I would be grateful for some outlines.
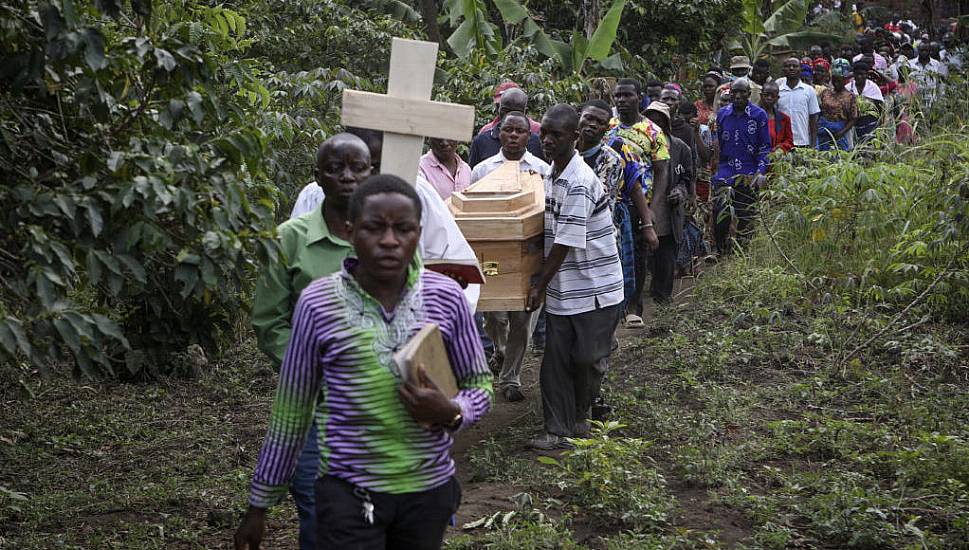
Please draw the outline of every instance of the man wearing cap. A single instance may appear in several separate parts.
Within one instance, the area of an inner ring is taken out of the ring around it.
[[[730,72],[729,81],[720,86],[716,94],[714,101],[714,107],[716,112],[726,104],[721,101],[721,97],[729,93],[731,82],[742,79],[748,82],[750,90],[750,101],[755,103],[759,101],[761,85],[751,80],[750,73],[753,68],[749,59],[747,56],[739,55],[741,56],[733,56],[730,61]]]
[[[693,155],[688,145],[671,133],[671,117],[669,104],[657,101],[652,103],[646,108],[645,117],[660,127],[669,143],[670,160],[666,178],[655,180],[650,209],[653,215],[654,229],[659,239],[659,246],[652,252],[650,266],[651,274],[650,295],[656,303],[665,304],[671,301],[673,288],[675,261],[679,243],[682,239],[685,220],[685,204],[691,197],[692,184],[694,169]]]
[[[486,125],[474,139],[470,148],[468,163],[472,169],[479,163],[498,154],[501,149],[500,133],[500,122],[490,125]],[[502,91],[498,104],[498,121],[502,120],[507,113],[514,112],[526,112],[528,97],[520,88],[511,87]],[[544,159],[535,121],[528,119],[530,128],[530,135],[526,146],[527,150],[540,159]]]
[[[820,108],[817,97],[817,93],[813,86],[801,80],[801,64],[799,59],[793,57],[786,60],[783,65],[785,76],[776,80],[779,90],[778,108],[787,115],[791,117],[792,129],[795,147],[806,147],[815,148],[817,140],[817,127]]]

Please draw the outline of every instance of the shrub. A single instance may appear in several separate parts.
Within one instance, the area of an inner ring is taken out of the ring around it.
[[[559,478],[558,486],[570,495],[570,501],[603,524],[621,524],[636,531],[656,530],[667,522],[673,506],[673,497],[666,492],[666,481],[658,471],[646,465],[648,443],[639,439],[613,437],[612,433],[623,426],[615,422],[602,423],[594,422],[595,427],[589,439],[570,439],[575,448],[562,453],[561,460],[546,456],[540,457],[538,461],[556,467]]]
[[[142,0],[123,11],[118,0],[44,2],[32,0],[3,6],[0,102],[0,200],[3,231],[0,235],[0,265],[5,283],[0,293],[0,356],[44,366],[69,356],[85,375],[117,372],[124,365],[134,374],[195,342],[212,348],[244,309],[252,257],[275,257],[273,234],[274,189],[263,178],[266,139],[250,114],[264,104],[269,94],[246,64],[227,54],[245,46],[245,19],[233,11],[192,0],[158,5]]]

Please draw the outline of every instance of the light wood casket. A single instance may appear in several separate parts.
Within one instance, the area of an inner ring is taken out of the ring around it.
[[[508,161],[493,172],[461,192],[454,193],[447,201],[459,227],[475,252],[486,278],[477,306],[477,311],[524,311],[532,277],[540,272],[543,256],[543,241],[545,194],[542,175],[532,172],[521,172],[518,161]]]

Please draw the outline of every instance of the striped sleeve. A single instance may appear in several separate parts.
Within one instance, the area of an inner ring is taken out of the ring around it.
[[[250,492],[250,504],[255,507],[267,508],[276,504],[286,495],[287,487],[295,469],[298,457],[304,445],[311,426],[317,398],[322,380],[322,371],[318,366],[318,345],[317,324],[314,313],[314,299],[319,297],[320,292],[313,292],[315,285],[311,285],[301,296],[297,303],[293,318],[292,335],[281,367],[277,389],[272,408],[269,427],[260,453]]]
[[[463,429],[476,423],[490,410],[494,397],[492,382],[492,375],[487,365],[476,326],[468,304],[456,283],[432,272],[425,272],[425,281],[441,284],[439,305],[441,309],[439,318],[447,321],[447,326],[443,331],[449,360],[456,379],[459,391],[452,401],[460,407],[463,420],[461,427]],[[435,306],[427,304],[429,308]]]
[[[582,181],[569,182],[559,178],[554,185],[567,184],[568,186],[555,222],[554,237],[554,243],[578,249],[585,249],[587,241],[587,221],[595,206],[595,200],[591,195],[593,189]]]

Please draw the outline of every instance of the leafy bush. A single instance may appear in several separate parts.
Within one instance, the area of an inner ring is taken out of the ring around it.
[[[539,457],[539,462],[556,467],[559,487],[570,495],[570,500],[593,518],[604,524],[620,524],[637,531],[656,530],[667,522],[673,506],[673,499],[666,491],[666,479],[657,471],[644,465],[649,459],[645,453],[649,443],[635,438],[615,438],[610,433],[622,428],[622,424],[593,422],[595,427],[589,439],[569,439],[576,448],[562,452],[561,460],[546,456]]]
[[[798,162],[776,163],[776,179],[767,193],[768,207],[763,216],[773,228],[768,235],[786,257],[780,261],[802,276],[805,284],[820,292],[844,297],[851,304],[871,308],[885,303],[900,307],[913,302],[922,294],[927,311],[951,319],[965,319],[969,306],[969,195],[969,146],[957,136],[965,133],[964,128],[954,133],[938,133],[916,147],[901,148],[880,140],[849,153],[840,153],[833,163],[830,154],[804,154]]]
[[[33,0],[2,7],[0,150],[1,204],[0,265],[5,283],[0,293],[0,355],[8,359],[28,360],[40,367],[64,358],[65,349],[84,374],[115,373],[124,364],[133,375],[193,342],[212,347],[244,309],[251,257],[275,257],[273,234],[274,189],[263,180],[266,139],[251,114],[269,95],[247,65],[227,54],[244,46],[245,19],[237,13],[191,0],[154,6],[148,1],[134,1],[129,11],[113,0],[41,2]]]

